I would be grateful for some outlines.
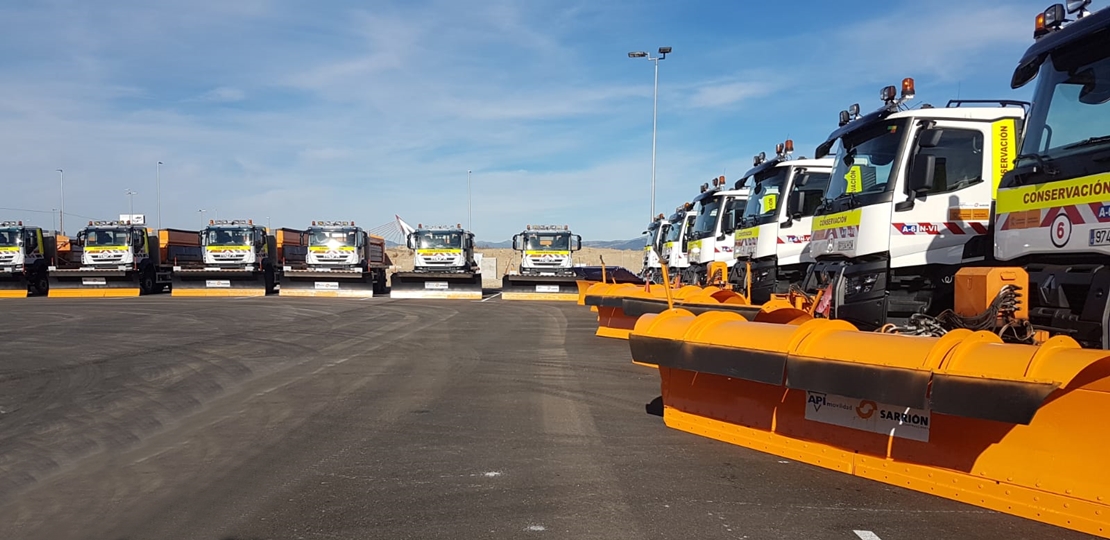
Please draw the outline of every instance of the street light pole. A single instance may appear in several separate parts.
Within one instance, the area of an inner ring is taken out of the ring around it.
[[[63,236],[65,235],[64,222],[64,175],[63,170],[59,168],[57,171],[59,173],[60,195],[59,225],[60,231]]]
[[[156,167],[156,187],[157,191],[156,198],[157,222],[159,231],[162,227],[161,218],[160,195],[160,168],[164,163],[158,160]]]
[[[472,223],[471,191],[471,170],[468,170],[467,183],[468,205],[468,231],[473,232]]]
[[[672,47],[660,47],[658,50],[660,56],[654,57],[645,52],[631,52],[627,54],[631,58],[646,58],[654,63],[654,83],[653,106],[652,160],[651,197],[651,213],[649,219],[654,219],[655,215],[655,201],[656,167],[657,129],[658,80],[659,66],[659,61],[665,59],[667,54],[672,52]]]
[[[134,221],[133,204],[133,195],[138,193],[130,189],[126,189],[125,193],[128,197],[129,201],[129,214],[128,221]]]

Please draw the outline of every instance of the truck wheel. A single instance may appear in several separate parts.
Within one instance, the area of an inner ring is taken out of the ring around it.
[[[149,268],[141,272],[139,284],[141,294],[152,294],[157,292],[157,282],[154,271]]]
[[[265,292],[267,295],[275,293],[275,285],[276,281],[275,272],[273,266],[267,266],[264,271]]]
[[[37,275],[32,277],[31,286],[35,294],[41,296],[47,296],[49,289],[49,281],[47,275]]]
[[[697,270],[693,267],[688,267],[682,271],[681,280],[683,285],[696,285],[699,283]]]

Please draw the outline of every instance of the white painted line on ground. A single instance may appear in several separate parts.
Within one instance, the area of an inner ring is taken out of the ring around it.
[[[871,531],[865,530],[854,530],[853,532],[857,535],[860,540],[881,540],[881,538],[877,535]]]
[[[497,297],[501,295],[503,293],[495,293],[495,294],[481,300],[479,301],[481,302],[485,302]]]

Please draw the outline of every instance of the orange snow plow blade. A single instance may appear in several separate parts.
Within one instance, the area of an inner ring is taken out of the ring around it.
[[[784,324],[753,323],[737,313],[711,312],[696,317],[688,311],[677,309],[657,315],[642,315],[628,341],[634,360],[660,366],[665,423],[670,427],[819,466],[1100,536],[1110,535],[1110,467],[1105,466],[1105,450],[1110,443],[1110,433],[1094,421],[1110,414],[1110,351],[1082,349],[1071,338],[1055,337],[1040,346],[1005,344],[993,333],[956,330],[939,339],[861,332],[845,321],[795,319]]]
[[[612,289],[598,301],[598,320],[599,324],[596,336],[626,339],[634,326],[638,317],[626,314],[624,310],[624,302],[631,298],[638,298],[661,301],[666,306],[667,291],[664,286],[651,287],[647,292],[642,286],[634,286],[630,288]],[[671,289],[671,296],[675,302],[697,299],[703,302],[719,303],[712,295],[717,289],[704,289],[694,286],[688,286],[677,289]]]

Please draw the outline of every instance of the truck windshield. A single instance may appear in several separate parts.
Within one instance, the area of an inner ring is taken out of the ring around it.
[[[699,204],[693,229],[689,235],[696,238],[702,238],[711,235],[715,230],[722,197],[714,197],[714,198],[703,200]]]
[[[21,244],[21,235],[19,229],[0,229],[0,246],[16,246]]]
[[[905,119],[880,122],[848,135],[842,139],[826,194],[826,198],[834,200],[851,194],[880,193],[894,189],[895,168],[894,164],[907,129]]]
[[[205,244],[211,246],[250,246],[252,237],[252,230],[244,228],[207,228],[205,239]]]
[[[462,249],[462,234],[458,231],[424,231],[416,233],[417,237],[417,249]]]
[[[1107,32],[1100,32],[1099,43],[1078,43],[1064,50],[1055,52],[1041,66],[1033,101],[1035,105],[1030,112],[1019,164],[1026,164],[1036,156],[1052,159],[1103,149],[1110,145],[1110,48],[1110,37],[1106,37]]]
[[[85,244],[89,246],[124,246],[128,245],[129,231],[126,229],[96,229],[87,231]]]
[[[313,228],[309,228],[310,246],[325,246],[329,247],[350,246],[356,246],[357,236],[356,231],[352,229],[328,230]]]
[[[679,218],[672,220],[672,224],[668,227],[664,240],[666,243],[681,241],[683,232],[687,228],[682,226],[682,220],[686,218]]]
[[[777,214],[777,209],[784,203],[782,194],[787,181],[788,166],[780,166],[765,172],[755,179],[755,184],[751,195],[747,200],[739,226],[750,227],[761,224],[767,218],[773,219]]]
[[[542,234],[531,233],[527,237],[525,250],[530,251],[565,251],[569,250],[570,233],[546,234]]]
[[[655,221],[649,226],[647,231],[645,235],[645,247],[649,247],[653,245],[655,241],[659,234],[659,232],[662,227],[661,222]]]

